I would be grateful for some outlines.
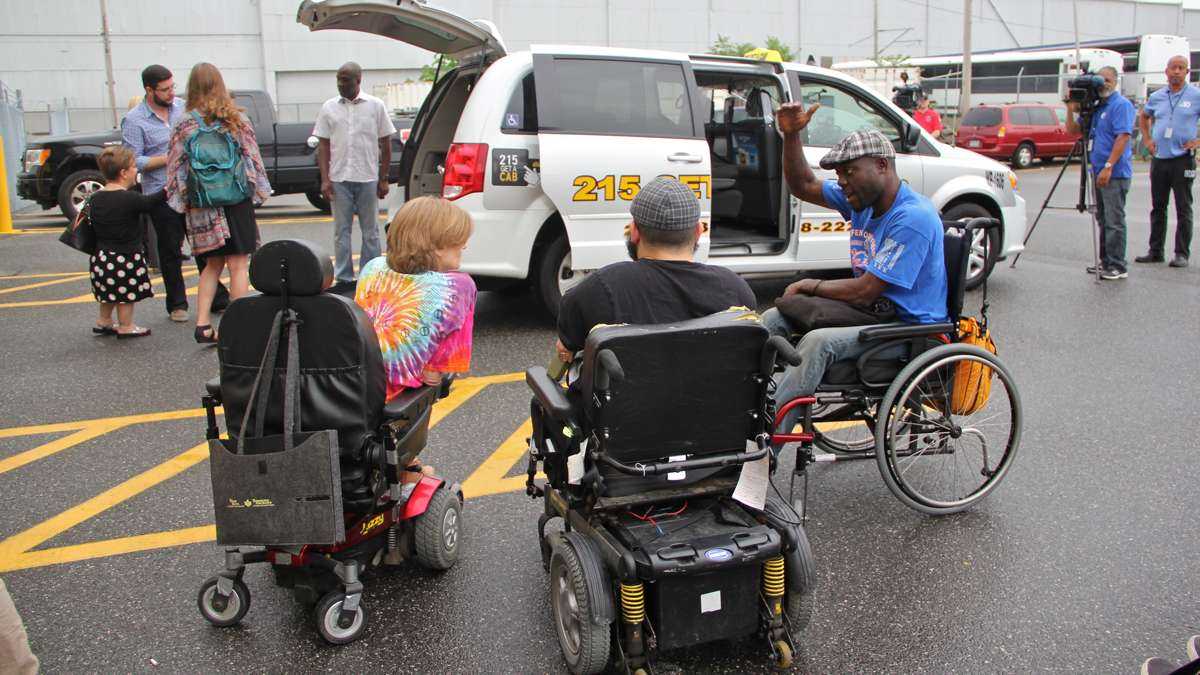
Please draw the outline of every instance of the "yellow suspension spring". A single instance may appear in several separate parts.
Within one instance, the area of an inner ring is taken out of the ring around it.
[[[641,624],[645,617],[644,583],[627,584],[621,581],[620,586],[620,593],[623,619],[627,624]]]
[[[765,561],[763,567],[763,593],[769,598],[775,598],[782,597],[785,592],[785,564],[783,556],[777,556]]]

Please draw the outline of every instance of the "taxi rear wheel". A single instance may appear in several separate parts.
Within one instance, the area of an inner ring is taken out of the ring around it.
[[[537,264],[535,285],[538,297],[551,316],[557,317],[559,307],[563,294],[583,280],[584,274],[576,271],[572,268],[570,247],[565,233],[560,233],[544,248]]]

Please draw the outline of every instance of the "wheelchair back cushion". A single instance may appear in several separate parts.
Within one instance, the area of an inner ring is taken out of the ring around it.
[[[225,313],[219,335],[220,382],[227,428],[231,437],[236,437],[263,357],[275,314],[283,307],[283,299],[278,293],[284,286],[278,275],[271,279],[267,271],[278,270],[285,259],[288,267],[288,304],[298,315],[301,421],[303,430],[337,429],[341,455],[354,454],[381,423],[386,382],[378,342],[369,318],[351,299],[320,292],[329,267],[328,256],[314,245],[293,240],[270,242],[255,253],[251,263],[251,280],[262,293],[249,295],[232,302]],[[282,433],[286,351],[281,341],[274,369],[265,427],[266,434]]]
[[[601,447],[613,457],[623,462],[645,461],[679,455],[702,455],[741,449],[759,432],[767,377],[761,372],[764,348],[768,335],[754,311],[730,310],[706,317],[670,324],[647,326],[610,326],[594,328],[586,340],[580,385],[588,429],[608,432]],[[623,381],[612,381],[607,402],[595,388],[600,351],[612,350],[624,371]]]
[[[948,321],[956,323],[962,310],[971,244],[970,237],[965,235],[962,230],[957,229],[958,222],[943,222],[947,228],[944,234],[944,258],[947,274],[947,301]]]

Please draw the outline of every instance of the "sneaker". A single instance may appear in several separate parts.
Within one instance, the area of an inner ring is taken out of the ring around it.
[[[1123,279],[1128,277],[1128,273],[1124,270],[1108,269],[1103,269],[1100,274],[1100,278],[1106,280],[1114,280]]]
[[[1186,268],[1188,265],[1188,258],[1184,256],[1180,255],[1175,255],[1169,264],[1169,267],[1176,268]]]
[[[1137,263],[1160,263],[1165,262],[1164,256],[1161,254],[1148,253],[1144,255],[1135,257],[1134,261]]]
[[[169,316],[170,320],[176,322],[185,323],[189,321],[188,311],[185,309],[178,309],[170,311]]]
[[[1200,660],[1200,635],[1192,635],[1187,642],[1187,653],[1190,660]]]
[[[1143,662],[1140,671],[1141,675],[1169,675],[1179,668],[1178,664],[1161,657],[1152,657]]]

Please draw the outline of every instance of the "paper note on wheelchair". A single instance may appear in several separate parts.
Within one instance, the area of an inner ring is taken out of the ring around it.
[[[769,477],[769,455],[764,455],[761,459],[743,464],[736,487],[732,495],[733,499],[756,510],[764,509]]]

